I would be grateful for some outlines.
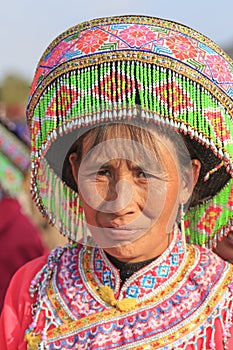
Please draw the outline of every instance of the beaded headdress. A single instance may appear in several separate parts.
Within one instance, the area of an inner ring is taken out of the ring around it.
[[[25,176],[29,169],[30,165],[30,154],[29,141],[27,137],[28,130],[26,126],[18,127],[17,128],[16,124],[5,118],[0,118],[0,191],[11,196],[15,197],[19,192],[22,186]]]
[[[213,246],[216,242],[216,237],[221,237],[227,230],[233,220],[233,188],[232,184],[233,164],[233,146],[232,142],[233,124],[233,65],[231,59],[211,40],[190,28],[174,22],[145,16],[122,16],[92,20],[74,26],[56,38],[47,49],[39,62],[32,85],[27,112],[28,124],[31,130],[32,148],[32,191],[34,199],[42,213],[66,235],[73,241],[77,241],[77,227],[82,226],[83,212],[76,193],[63,178],[60,166],[76,136],[75,132],[81,127],[87,127],[99,123],[136,117],[138,104],[141,108],[140,118],[169,127],[186,136],[189,146],[195,150],[202,162],[202,172],[197,186],[202,199],[188,210],[185,217],[187,236],[191,242]],[[62,145],[58,155],[51,157],[51,149],[55,155],[57,142]],[[75,135],[68,140],[67,135]]]

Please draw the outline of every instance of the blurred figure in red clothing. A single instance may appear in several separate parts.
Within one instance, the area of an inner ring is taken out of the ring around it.
[[[30,260],[39,256],[45,253],[44,245],[37,227],[32,222],[29,217],[25,215],[24,211],[17,197],[22,188],[25,176],[28,170],[30,164],[30,160],[26,128],[24,130],[22,127],[17,129],[15,124],[6,119],[0,119],[0,277],[0,311],[1,311],[6,291],[11,278],[18,268]]]

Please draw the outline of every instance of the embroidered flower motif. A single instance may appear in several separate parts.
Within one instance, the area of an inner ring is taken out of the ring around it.
[[[228,286],[229,289],[232,294],[233,292],[233,282],[231,282]]]
[[[232,81],[232,73],[229,68],[226,61],[220,56],[216,54],[217,55],[210,55],[206,57],[206,61],[210,68],[212,73],[213,79],[217,80],[217,81],[222,83],[224,82],[228,82]]]
[[[148,328],[155,329],[158,325],[158,321],[156,320],[154,319],[156,318],[150,318],[148,321]]]
[[[139,47],[143,45],[148,43],[148,42],[156,39],[155,33],[148,28],[143,26],[137,25],[133,25],[128,28],[123,30],[120,34],[120,37],[127,42],[130,46],[135,47]]]
[[[45,58],[41,65],[51,67],[51,68],[61,62],[64,61],[64,54],[68,52],[71,44],[64,41],[61,42],[61,43],[54,47],[54,48],[50,53],[49,55],[45,56]]]
[[[197,55],[197,50],[189,39],[185,37],[180,35],[181,36],[171,37],[165,40],[167,45],[172,51],[175,57],[180,59],[183,60],[195,58]]]
[[[73,298],[74,300],[76,294],[76,290],[75,288],[70,286],[70,281],[68,280],[69,281],[64,281],[64,286],[65,284],[68,288],[67,289],[67,295],[72,301],[73,303]]]
[[[129,327],[125,327],[123,331],[124,337],[127,339],[129,339],[133,337],[133,335],[132,331]]]
[[[106,334],[98,333],[96,336],[96,344],[101,345],[99,346],[106,345],[106,343],[109,339],[108,340],[108,335]]]
[[[118,332],[114,330],[114,331],[111,332],[111,339],[113,343],[116,343],[120,341],[121,337],[120,332]]]
[[[135,328],[134,333],[135,331],[135,334],[139,335],[143,335],[145,331],[145,325],[146,325],[147,329],[148,328],[146,324],[142,324],[140,325],[139,325]]]
[[[100,47],[103,43],[107,42],[108,38],[108,34],[101,30],[97,28],[94,29],[85,31],[83,35],[78,42],[76,48],[86,54],[93,53],[95,53]]]

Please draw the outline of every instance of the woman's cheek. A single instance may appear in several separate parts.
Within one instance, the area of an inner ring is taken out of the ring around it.
[[[100,183],[102,184],[97,183],[95,179],[80,178],[80,181],[79,192],[81,195],[82,201],[84,202],[90,207],[95,210],[96,210],[101,206],[107,195],[108,185],[106,182]]]
[[[170,180],[166,180],[154,179],[149,182],[148,186],[147,195],[145,196],[144,213],[154,221],[158,220],[162,215],[166,215],[166,217],[169,221],[169,215],[174,216],[174,211],[176,211],[179,191],[177,181]]]
[[[95,192],[96,190],[96,186],[94,181],[81,178],[79,178],[79,188],[80,197],[82,198],[82,202],[85,202],[88,206],[93,207],[95,206],[96,198]]]
[[[167,182],[155,179],[153,180],[149,180],[148,183],[147,189],[143,191],[144,192],[140,194],[143,198],[143,211],[146,216],[150,217],[153,221],[158,219],[162,212],[164,207],[167,194],[167,188],[166,183]]]

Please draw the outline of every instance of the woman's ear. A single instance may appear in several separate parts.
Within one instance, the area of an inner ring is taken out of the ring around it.
[[[69,155],[69,160],[71,167],[73,177],[76,183],[77,186],[78,183],[78,169],[77,158],[77,154],[74,152]]]
[[[199,176],[201,168],[201,162],[197,159],[192,159],[192,163],[193,179],[193,188],[194,188],[198,181]]]
[[[201,162],[197,159],[193,159],[192,161],[191,159],[192,167],[192,168],[186,172],[184,177],[183,175],[182,182],[182,186],[180,196],[180,203],[186,204],[189,199],[190,199],[194,188],[198,180],[201,168]]]

